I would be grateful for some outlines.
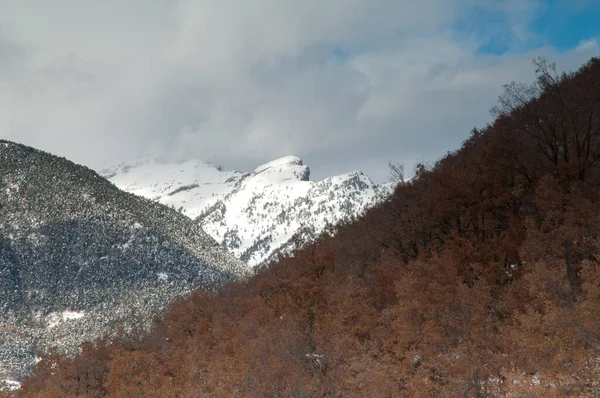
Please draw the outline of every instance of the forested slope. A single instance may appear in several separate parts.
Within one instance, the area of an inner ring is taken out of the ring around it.
[[[113,345],[91,344],[74,360],[46,357],[23,387],[22,396],[104,395],[125,396],[297,397],[490,396],[593,396],[600,392],[600,270],[598,262],[600,214],[600,60],[593,59],[574,74],[556,75],[544,61],[538,61],[537,82],[532,86],[510,84],[501,100],[494,123],[481,130],[474,130],[459,150],[448,154],[431,167],[418,165],[416,177],[398,187],[392,198],[353,223],[340,227],[335,237],[326,237],[261,271],[247,282],[232,284],[217,293],[199,292],[175,303],[145,338],[125,338]]]
[[[114,333],[119,329],[142,328],[174,298],[199,286],[219,286],[244,275],[245,265],[231,256],[190,219],[167,207],[122,191],[90,169],[36,149],[0,139],[0,380],[25,377],[36,363],[36,352],[55,346],[62,353],[74,352],[83,341]]]

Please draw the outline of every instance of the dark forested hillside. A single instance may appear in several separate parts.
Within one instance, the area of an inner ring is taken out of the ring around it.
[[[288,258],[282,258],[246,282],[232,284],[215,293],[200,291],[174,303],[145,338],[124,337],[113,345],[89,344],[74,361],[52,356],[43,359],[20,393],[24,396],[142,396],[280,397],[509,396],[599,396],[600,390],[600,268],[598,263],[600,210],[600,60],[593,59],[576,73],[558,75],[542,60],[537,60],[537,82],[532,86],[509,84],[495,112],[498,118],[484,129],[474,130],[459,150],[448,154],[431,167],[418,165],[415,178],[399,186],[392,198],[353,223],[340,227],[334,237],[324,237]]]
[[[16,143],[0,140],[0,379],[24,375],[35,362],[36,350],[58,345],[62,352],[80,344],[86,338],[96,338],[116,328],[110,326],[131,311],[136,311],[140,319],[151,317],[174,296],[200,285],[218,285],[236,278],[243,265],[225,252],[191,220],[166,207],[121,191],[91,170],[55,156]]]

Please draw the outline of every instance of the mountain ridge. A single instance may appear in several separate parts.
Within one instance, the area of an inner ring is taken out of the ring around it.
[[[312,241],[317,236],[334,226],[358,216],[367,209],[387,198],[393,190],[394,184],[375,184],[362,172],[356,171],[315,181],[310,181],[310,169],[298,156],[284,156],[258,166],[251,172],[225,171],[219,166],[197,160],[175,163],[146,158],[131,162],[124,162],[112,168],[101,170],[100,174],[123,190],[148,198],[172,207],[196,221],[203,229],[226,249],[252,267],[263,266],[276,258],[279,253],[288,254],[299,245]]]

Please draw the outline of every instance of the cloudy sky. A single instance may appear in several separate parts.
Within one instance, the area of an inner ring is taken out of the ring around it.
[[[250,171],[259,164],[284,155],[296,154],[311,166],[314,179],[359,169],[382,183],[388,176],[387,161],[403,162],[409,169],[417,159],[434,160],[459,146],[473,126],[483,126],[492,119],[489,112],[506,82],[533,80],[532,58],[540,54],[557,63],[557,68],[574,70],[593,56],[600,56],[599,0],[229,0],[69,0],[0,0],[0,137],[44,149],[97,169],[144,155],[160,155],[178,160],[197,158],[220,164],[225,168]]]

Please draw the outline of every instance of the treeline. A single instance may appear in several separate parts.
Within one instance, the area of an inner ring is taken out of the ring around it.
[[[471,134],[458,151],[450,153],[431,167],[418,165],[414,179],[399,185],[391,199],[355,222],[339,227],[334,237],[326,237],[259,272],[246,283],[232,284],[215,293],[199,291],[172,304],[147,336],[125,336],[111,344],[101,341],[84,345],[82,354],[73,359],[45,356],[19,393],[23,396],[34,396],[271,397],[375,397],[600,396],[600,267],[598,263],[600,215],[600,60],[594,58],[576,73],[558,74],[543,60],[537,60],[537,81],[532,85],[508,84],[497,109],[494,123]]]

